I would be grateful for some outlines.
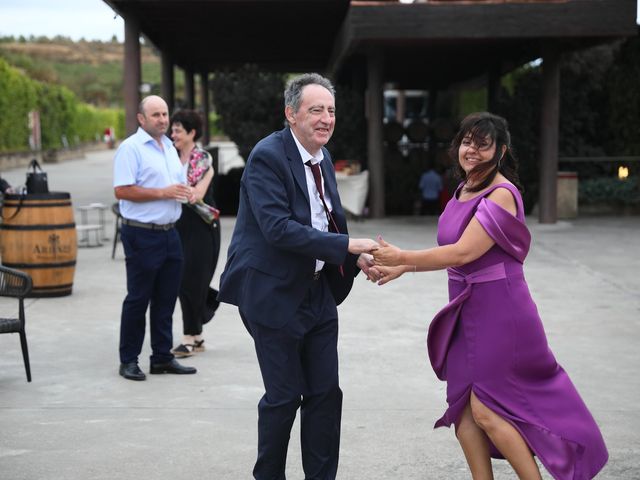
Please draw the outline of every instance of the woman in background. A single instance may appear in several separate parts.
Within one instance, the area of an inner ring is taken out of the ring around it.
[[[193,194],[182,207],[182,214],[177,224],[177,228],[182,242],[184,260],[179,299],[182,311],[184,336],[181,344],[171,350],[176,357],[189,357],[195,352],[204,352],[203,327],[213,316],[218,306],[217,291],[209,287],[217,264],[220,247],[220,226],[213,196],[212,181],[214,174],[211,155],[195,144],[202,134],[202,121],[200,115],[192,110],[178,110],[171,118],[171,137],[177,150],[186,173],[188,185],[192,187]]]

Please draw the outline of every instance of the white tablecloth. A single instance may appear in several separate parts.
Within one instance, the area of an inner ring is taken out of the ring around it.
[[[368,182],[369,174],[368,169],[358,174],[346,175],[336,172],[337,185],[341,200],[342,205],[345,210],[355,215],[362,216],[367,197],[369,184]]]

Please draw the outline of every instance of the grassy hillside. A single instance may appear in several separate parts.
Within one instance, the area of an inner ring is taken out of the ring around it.
[[[61,37],[50,39],[42,37],[30,40],[0,37],[0,56],[33,79],[48,83],[64,85],[77,95],[81,101],[102,107],[122,107],[123,64],[124,46],[120,42],[81,41],[77,42]],[[160,61],[158,55],[148,46],[143,45],[141,50],[142,64],[142,81],[151,84],[153,93],[159,93],[160,75]],[[182,76],[177,74],[176,87],[182,84]]]

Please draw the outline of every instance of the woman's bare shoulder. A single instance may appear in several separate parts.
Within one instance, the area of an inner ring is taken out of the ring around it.
[[[496,185],[494,189],[487,197],[489,199],[511,213],[512,215],[516,215],[517,211],[517,207],[513,192],[508,188],[504,185],[507,184],[515,187],[513,184],[505,179],[505,181],[500,182]]]

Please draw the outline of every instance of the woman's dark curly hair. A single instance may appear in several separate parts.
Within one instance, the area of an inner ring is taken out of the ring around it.
[[[182,109],[177,111],[171,116],[170,122],[171,126],[175,123],[180,123],[186,132],[188,133],[195,129],[194,141],[197,141],[201,136],[203,132],[203,123],[201,115],[195,110]]]
[[[503,175],[521,191],[523,190],[518,174],[518,162],[512,151],[511,140],[507,121],[502,117],[486,112],[479,112],[470,114],[462,120],[460,128],[451,143],[449,154],[454,163],[454,171],[457,177],[464,181],[468,185],[473,183],[473,187],[467,187],[466,191],[475,192],[481,191],[491,184],[498,172]],[[477,165],[467,174],[460,165],[458,157],[460,145],[466,137],[476,145],[482,145],[488,138],[490,146],[495,143],[495,154],[491,160]],[[507,146],[504,155],[502,155],[503,146]]]

